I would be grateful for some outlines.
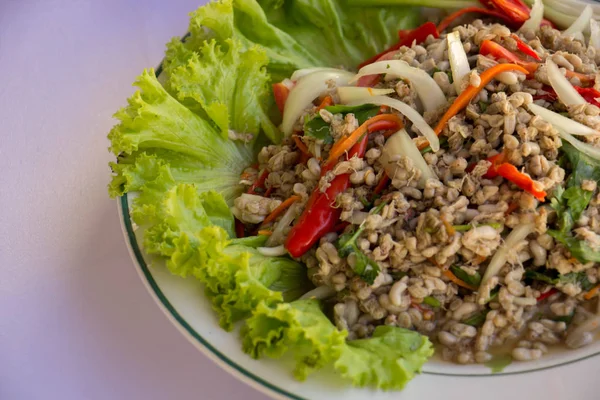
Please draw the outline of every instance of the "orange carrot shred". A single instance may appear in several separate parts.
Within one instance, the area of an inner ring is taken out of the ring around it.
[[[269,236],[271,236],[273,232],[269,230],[258,230],[258,235]]]
[[[293,195],[284,201],[274,210],[266,217],[262,224],[263,225],[267,224],[273,221],[296,201],[300,200],[300,196],[296,195]]]
[[[600,284],[598,284],[586,293],[584,294],[584,298],[585,300],[589,300],[595,296],[600,289]]]
[[[480,82],[479,86],[468,86],[456,99],[438,123],[434,130],[438,137],[450,119],[464,109],[475,96],[493,79],[499,74],[503,72],[512,70],[520,72],[526,75],[530,72],[519,65],[505,63],[507,64],[499,64],[484,71],[480,76]]]
[[[449,236],[453,236],[456,232],[455,228],[447,221],[443,217],[439,217],[442,222]]]
[[[349,135],[335,143],[331,149],[328,157],[327,164],[334,162],[353,146],[363,135],[368,133],[368,127],[372,124],[381,120],[396,121],[399,126],[403,126],[403,122],[399,116],[392,114],[380,114],[371,118],[365,122]]]
[[[320,110],[325,108],[334,104],[333,99],[330,95],[327,95],[322,101],[318,107],[317,110]]]
[[[301,160],[301,164],[309,160],[312,156],[308,148],[304,143],[299,136],[295,135],[293,137],[294,143],[295,141],[296,146],[301,153],[302,155]]]
[[[475,291],[478,289],[474,287],[456,277],[450,270],[443,270],[443,274],[454,283],[457,285],[470,290]]]

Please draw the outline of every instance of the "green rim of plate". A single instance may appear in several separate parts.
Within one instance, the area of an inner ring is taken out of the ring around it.
[[[238,364],[219,351],[190,326],[187,322],[177,311],[169,301],[159,287],[148,267],[145,261],[134,232],[129,209],[128,196],[124,195],[120,197],[124,226],[126,227],[127,238],[135,256],[137,262],[143,273],[145,278],[159,300],[176,321],[193,337],[203,346],[225,364],[247,378],[251,379],[265,388],[278,394],[296,400],[307,400],[302,397],[289,392],[259,377]],[[535,368],[524,371],[480,374],[466,373],[448,373],[424,371],[423,374],[453,377],[499,377],[537,372],[568,365],[577,362],[585,360],[600,354],[600,351],[575,359],[549,366]]]
[[[180,315],[161,290],[149,269],[144,259],[135,235],[129,211],[128,196],[124,195],[120,197],[120,202],[122,209],[123,219],[129,243],[135,256],[137,262],[143,273],[146,280],[163,306],[182,327],[204,347],[214,355],[222,362],[247,378],[251,379],[265,388],[278,394],[294,400],[307,400],[289,392],[267,381],[252,373],[229,358],[217,349],[190,326],[184,318]]]

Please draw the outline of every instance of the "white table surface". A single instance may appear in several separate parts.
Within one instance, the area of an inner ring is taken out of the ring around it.
[[[106,135],[115,121],[110,117],[133,91],[131,84],[144,67],[154,67],[162,57],[165,43],[173,36],[185,33],[189,12],[204,2],[200,0],[0,0],[0,400],[160,399],[237,399],[258,400],[266,397],[230,376],[189,344],[152,301],[134,269],[123,240],[115,201],[107,198],[109,152]]]

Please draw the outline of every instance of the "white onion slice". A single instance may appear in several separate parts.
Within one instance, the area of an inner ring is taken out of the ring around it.
[[[384,96],[376,96],[368,99],[367,101],[369,104],[382,105],[390,107],[400,112],[408,119],[412,122],[414,126],[429,142],[432,150],[436,153],[440,147],[439,137],[436,134],[419,113],[407,104],[399,100]],[[348,105],[359,105],[365,102],[356,102],[355,103],[351,103]]]
[[[301,78],[290,92],[284,108],[283,119],[281,128],[285,136],[290,136],[293,132],[293,127],[302,114],[305,109],[309,108],[313,100],[325,91],[329,89],[328,82],[332,81],[337,85],[347,85],[349,81],[355,74],[341,70],[330,70],[328,71],[319,71],[313,72]]]
[[[590,36],[589,45],[595,48],[595,49],[600,50],[600,25],[594,18],[590,19]]]
[[[505,241],[495,253],[490,262],[480,283],[480,287],[482,287],[492,278],[498,274],[507,261],[510,252],[512,252],[516,245],[527,237],[531,233],[535,231],[535,224],[531,223],[527,224],[522,224],[513,229],[506,238]],[[479,304],[484,304],[488,299],[480,297],[478,300]]]
[[[571,105],[586,104],[585,100],[575,89],[565,76],[561,72],[556,64],[548,58],[546,61],[547,74],[551,85],[561,102],[567,106]]]
[[[335,72],[340,71],[339,69],[324,67],[315,67],[317,68],[312,68],[300,69],[295,71],[290,78],[291,81],[295,82],[304,77],[315,72]]]
[[[312,299],[323,300],[329,298],[333,296],[337,293],[333,288],[323,285],[325,286],[320,286],[306,293],[298,299],[301,300]]]
[[[535,0],[530,13],[530,18],[521,26],[519,30],[531,30],[536,31],[539,27],[542,21],[544,14],[544,6],[542,0]]]
[[[399,166],[396,165],[397,157],[404,156],[412,160],[415,167],[419,169],[422,173],[419,182],[419,187],[423,188],[428,179],[437,177],[424,159],[421,153],[408,134],[405,129],[401,129],[387,140],[384,146],[381,157],[381,161],[388,176],[393,179]]]
[[[345,86],[343,87],[339,87],[337,90],[341,103],[345,104],[357,101],[363,101],[367,102],[370,97],[390,94],[396,92],[392,89],[376,89],[368,87],[361,87]]]
[[[588,156],[597,160],[600,160],[600,148],[594,146],[587,143],[584,143],[565,131],[557,127],[556,127],[559,134],[561,138],[565,140],[575,147],[575,148]]]
[[[435,81],[428,73],[421,69],[412,67],[405,62],[400,60],[391,60],[387,61],[379,61],[368,65],[360,69],[357,75],[352,81],[356,81],[364,76],[382,74],[386,74],[398,78],[406,79],[412,82],[425,111],[434,111],[446,105],[447,101],[442,90]]]
[[[527,105],[530,111],[539,116],[559,129],[561,129],[574,135],[579,135],[583,136],[600,134],[599,132],[587,126],[538,105],[534,103]]]
[[[292,223],[297,215],[299,210],[298,209],[302,206],[296,201],[293,205],[288,208],[282,217],[277,223],[273,230],[272,234],[267,240],[265,244],[268,247],[272,246],[277,243],[283,241],[284,232],[287,227]]]
[[[281,246],[271,247],[258,247],[257,250],[259,253],[265,256],[273,257],[282,256],[288,254],[287,249],[283,246],[285,245],[279,245]]]
[[[467,56],[464,50],[463,45],[460,39],[460,35],[458,31],[453,31],[447,35],[448,47],[448,55],[454,82],[454,86],[458,95],[462,92],[461,88],[464,77],[470,73],[470,68]]]
[[[588,27],[590,19],[593,17],[593,10],[591,6],[587,5],[583,10],[579,16],[563,33],[563,34],[567,36],[572,35],[576,35],[577,33],[582,34],[584,30]]]

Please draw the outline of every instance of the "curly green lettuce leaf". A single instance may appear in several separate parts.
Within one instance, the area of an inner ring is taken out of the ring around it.
[[[296,359],[296,367],[294,373],[297,379],[305,380],[309,374],[333,362],[339,358],[345,345],[346,332],[337,330],[321,310],[318,300],[299,300],[292,303],[284,303],[271,307],[265,304],[259,304],[242,330],[243,346],[244,351],[254,358],[265,356],[276,358],[280,357],[288,351],[292,350]]]
[[[245,52],[239,42],[227,38],[223,47],[215,41],[204,42],[197,52],[193,52],[185,64],[173,70],[170,75],[169,85],[181,101],[196,101],[220,130],[224,139],[228,138],[229,132],[246,133],[259,132],[261,128],[272,141],[280,140],[280,133],[271,121],[263,107],[270,94],[269,77],[265,69],[268,60],[263,49],[257,46],[250,47]]]
[[[286,301],[293,301],[312,288],[304,265],[286,257],[271,257],[263,255],[253,247],[243,245],[244,241],[230,241],[226,232],[221,227],[211,226],[201,231],[198,236],[199,250],[203,254],[199,258],[206,261],[200,263],[193,271],[194,275],[206,285],[208,295],[213,303],[213,307],[219,315],[220,323],[224,329],[231,330],[234,323],[249,316],[259,303],[272,305]],[[248,239],[245,244],[253,244]]]
[[[294,0],[285,2],[280,0],[221,0],[210,3],[191,14],[190,35],[186,40],[186,44],[189,49],[196,51],[206,40],[215,39],[220,43],[232,38],[249,48],[256,44],[263,47],[269,60],[267,68],[274,82],[289,77],[296,69],[327,66],[353,69],[363,61],[380,52],[398,41],[397,30],[413,28],[418,25],[420,18],[419,8],[399,7],[372,7],[366,8],[348,7],[343,0]]]
[[[295,354],[296,362],[295,377],[303,381],[311,373],[328,365],[333,365],[343,377],[351,380],[356,387],[368,386],[381,389],[400,389],[421,370],[422,365],[434,352],[433,347],[428,338],[416,332],[397,327],[381,326],[374,331],[372,338],[346,342],[347,331],[338,331],[322,311],[318,300],[310,299],[281,304],[271,307],[262,303],[258,306],[241,331],[244,351],[254,358],[265,356],[277,358],[289,351]]]
[[[435,352],[432,344],[427,337],[416,332],[402,328],[387,326],[378,326],[373,333],[372,337],[367,339],[361,339],[348,342],[342,351],[341,356],[335,363],[335,367],[343,377],[351,379],[354,385],[360,387],[368,386],[385,390],[398,390],[403,388],[416,374],[420,372],[423,365]]]

